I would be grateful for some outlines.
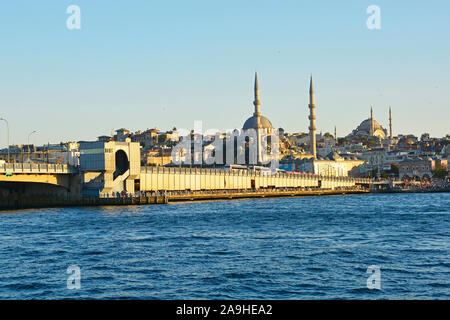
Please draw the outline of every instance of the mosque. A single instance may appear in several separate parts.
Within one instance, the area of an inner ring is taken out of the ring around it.
[[[319,174],[338,176],[347,176],[358,171],[364,160],[354,158],[342,157],[333,152],[325,158],[317,156],[316,129],[316,116],[315,111],[316,107],[313,80],[311,75],[309,93],[309,117],[309,132],[308,136],[309,142],[309,154],[305,154],[301,159],[297,159],[295,165],[295,170]],[[260,109],[261,102],[259,95],[259,86],[257,73],[255,73],[254,92],[254,112],[252,116],[246,120],[243,126],[243,133],[251,129],[256,131],[257,153],[257,164],[263,163],[262,158],[262,141],[269,141],[272,134],[274,134],[274,129],[269,119],[263,116]],[[376,137],[381,140],[392,141],[393,137],[392,128],[392,115],[391,108],[389,108],[389,125],[390,133],[385,129],[374,119],[373,110],[371,106],[370,118],[362,121],[360,125],[347,136],[351,138],[358,137]],[[246,160],[250,159],[246,155]],[[273,153],[268,156],[274,156]],[[247,164],[252,164],[248,161]]]
[[[254,92],[254,99],[253,104],[255,109],[253,115],[245,121],[242,129],[244,135],[250,131],[250,130],[254,130],[256,133],[256,139],[257,147],[256,154],[257,158],[256,160],[256,164],[261,164],[265,162],[264,155],[262,151],[262,146],[265,141],[268,145],[268,150],[270,154],[270,149],[271,137],[274,133],[274,129],[269,119],[263,116],[260,110],[261,101],[259,95],[259,86],[257,73],[255,71]],[[246,151],[247,155],[246,156],[247,163],[251,165],[248,155],[248,151]],[[268,154],[269,157],[273,155]]]
[[[346,137],[349,138],[353,138],[357,137],[361,138],[376,137],[379,139],[385,139],[389,136],[387,130],[382,127],[374,118],[373,112],[373,108],[371,107],[370,116],[371,117],[361,122],[361,124]],[[392,139],[392,118],[391,107],[389,110],[389,115],[390,131],[389,138]]]
[[[243,133],[249,130],[255,130],[257,138],[257,163],[261,165],[263,156],[261,151],[262,147],[262,141],[266,139],[269,148],[271,137],[274,135],[274,128],[269,119],[263,116],[260,110],[261,101],[259,95],[259,86],[257,73],[255,71],[254,94],[254,99],[253,104],[255,109],[253,115],[244,122],[243,129]],[[315,102],[313,80],[311,75],[309,94],[310,101],[309,105],[310,113],[308,118],[310,121],[309,129],[310,153],[312,158],[316,159],[317,155],[316,150],[316,126],[315,122],[316,118],[315,111],[316,106]],[[269,154],[269,158],[271,156],[276,156],[273,154]],[[248,159],[247,155],[245,159]]]

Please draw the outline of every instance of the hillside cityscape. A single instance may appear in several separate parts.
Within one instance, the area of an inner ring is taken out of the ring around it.
[[[389,107],[389,113],[384,116],[389,128],[384,128],[374,117],[374,108],[370,107],[369,117],[365,119],[350,133],[339,136],[336,126],[334,132],[316,133],[315,119],[314,84],[311,76],[310,91],[310,120],[309,132],[287,132],[282,128],[275,129],[267,118],[263,116],[260,110],[259,87],[257,74],[255,74],[254,104],[255,112],[243,125],[242,131],[253,129],[258,132],[258,136],[277,133],[279,142],[278,161],[280,171],[299,172],[338,177],[365,177],[429,182],[434,179],[443,180],[449,175],[450,135],[443,137],[432,137],[427,133],[423,133],[420,137],[409,134],[394,134],[394,108]],[[174,164],[174,148],[186,137],[174,126],[171,130],[162,130],[154,128],[132,132],[124,128],[117,129],[113,135],[103,135],[96,138],[97,142],[137,142],[140,146],[140,163],[144,167],[175,166],[213,168],[226,167],[236,163],[229,163],[224,160],[221,164],[207,162],[206,155],[211,154],[217,134],[207,134],[191,131],[189,135],[193,145],[200,140],[201,148],[189,154],[190,160]],[[3,163],[33,163],[66,164],[76,167],[80,165],[80,141],[38,146],[29,143],[9,146],[0,150],[0,158]],[[227,134],[223,133],[220,137],[225,138]],[[35,133],[33,130],[28,137]],[[194,158],[201,161],[193,161]]]
[[[450,300],[450,106],[450,42],[445,40],[450,29],[450,1],[419,1],[170,1],[3,1],[0,6],[2,72],[0,124],[0,300],[16,302],[34,300],[145,300],[146,311],[171,319],[279,318],[304,313],[304,307],[311,306],[315,313],[325,311],[314,300],[360,301],[377,301],[376,311],[381,300]]]

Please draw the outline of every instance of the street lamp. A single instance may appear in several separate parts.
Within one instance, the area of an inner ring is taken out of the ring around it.
[[[28,134],[27,144],[28,148],[28,161],[30,161],[30,142],[29,144],[30,136],[38,131],[35,130],[33,131],[32,132]]]
[[[9,134],[9,124],[7,120],[5,118],[1,117],[0,116],[0,120],[2,120],[6,122],[7,128],[7,133],[8,149],[8,164],[10,161],[10,149]]]

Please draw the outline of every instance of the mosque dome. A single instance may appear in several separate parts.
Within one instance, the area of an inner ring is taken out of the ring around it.
[[[373,117],[373,112],[371,108],[371,117],[361,122],[360,125],[347,137],[368,137],[373,136],[378,137],[383,139],[385,138],[387,134],[387,130],[384,129]],[[373,126],[373,132],[372,129],[372,124]]]
[[[244,124],[243,128],[244,130],[253,129],[273,129],[273,127],[271,123],[266,117],[262,116],[263,115],[257,116],[253,115],[253,116],[247,119]],[[258,123],[258,117],[259,119],[259,126]]]
[[[371,126],[371,118],[364,120],[357,128],[357,129],[355,130],[360,131],[370,132]],[[374,129],[375,133],[377,130],[384,130],[380,124],[375,120],[373,120]]]

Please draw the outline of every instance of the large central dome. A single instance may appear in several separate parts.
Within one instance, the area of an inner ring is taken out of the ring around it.
[[[364,120],[357,128],[356,130],[359,131],[363,131],[370,132],[371,127],[371,123],[372,119],[369,118],[369,119]],[[373,120],[374,131],[380,130],[384,130],[380,124],[375,120]]]
[[[377,137],[384,139],[385,138],[387,134],[387,130],[384,129],[373,117],[373,111],[371,107],[371,117],[361,122],[361,124],[346,137],[352,138],[353,137],[368,137],[372,136]]]
[[[243,128],[244,130],[251,129],[273,129],[273,127],[271,123],[266,117],[262,116],[263,115],[257,116],[253,115],[252,117],[248,118],[244,124]],[[259,119],[259,126],[258,123],[258,117]]]

